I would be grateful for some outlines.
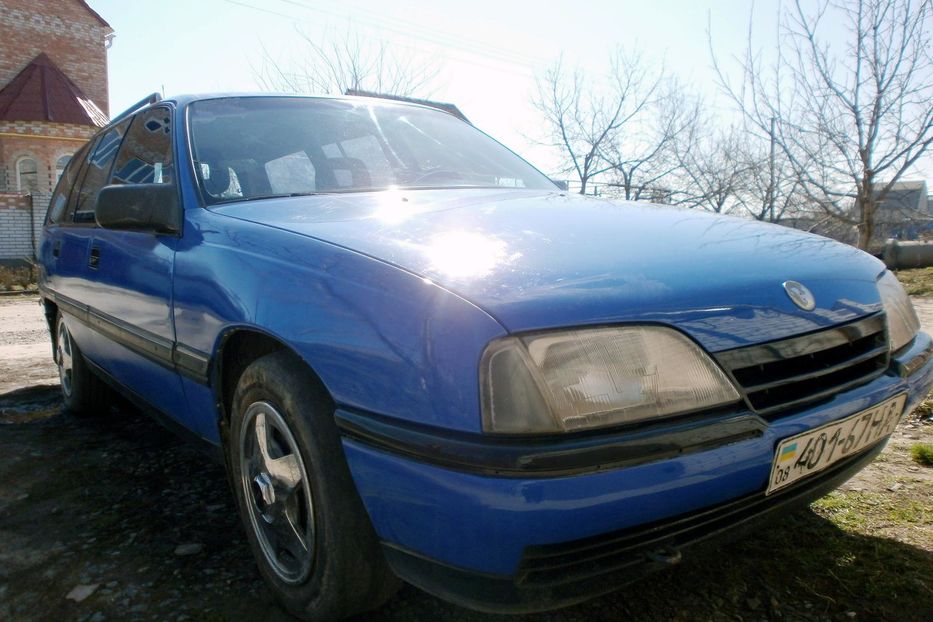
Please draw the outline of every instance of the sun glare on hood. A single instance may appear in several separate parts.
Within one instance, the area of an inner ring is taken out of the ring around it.
[[[520,254],[508,255],[505,242],[479,233],[454,231],[441,234],[434,237],[425,249],[432,270],[451,278],[471,278],[487,276],[501,263],[517,258]]]
[[[398,224],[404,221],[417,212],[414,205],[407,196],[403,195],[397,186],[393,185],[379,195],[378,203],[372,214],[373,217],[387,224]]]

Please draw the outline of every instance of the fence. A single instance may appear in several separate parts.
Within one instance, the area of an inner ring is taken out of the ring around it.
[[[7,263],[34,257],[48,202],[50,197],[42,194],[28,195],[17,193],[0,193],[0,261]]]

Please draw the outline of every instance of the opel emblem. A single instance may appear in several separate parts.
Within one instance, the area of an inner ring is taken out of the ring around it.
[[[815,307],[815,298],[811,291],[804,285],[795,281],[790,280],[784,282],[783,286],[787,294],[794,304],[805,311],[812,311]]]

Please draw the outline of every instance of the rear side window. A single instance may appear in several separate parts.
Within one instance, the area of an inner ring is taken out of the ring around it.
[[[75,204],[74,213],[74,221],[79,223],[86,222],[94,222],[94,210],[96,194],[106,183],[109,178],[111,169],[122,140],[130,121],[127,120],[110,129],[103,134],[95,145],[87,163]]]
[[[142,112],[135,117],[119,151],[113,170],[111,184],[169,184],[174,183],[175,176],[172,156],[171,139],[172,126],[170,109],[159,107]]]
[[[49,209],[47,220],[50,224],[57,224],[62,222],[65,216],[69,197],[79,175],[78,174],[87,154],[89,147],[88,143],[72,157],[62,173],[51,199]]]

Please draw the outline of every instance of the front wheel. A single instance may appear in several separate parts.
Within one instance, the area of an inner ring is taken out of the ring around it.
[[[329,397],[311,372],[291,354],[282,350],[263,357],[252,363],[242,374],[234,396],[227,452],[239,510],[260,571],[277,598],[291,613],[307,620],[335,620],[380,606],[396,591],[399,583],[386,564],[380,546],[354,486],[343,455]]]

